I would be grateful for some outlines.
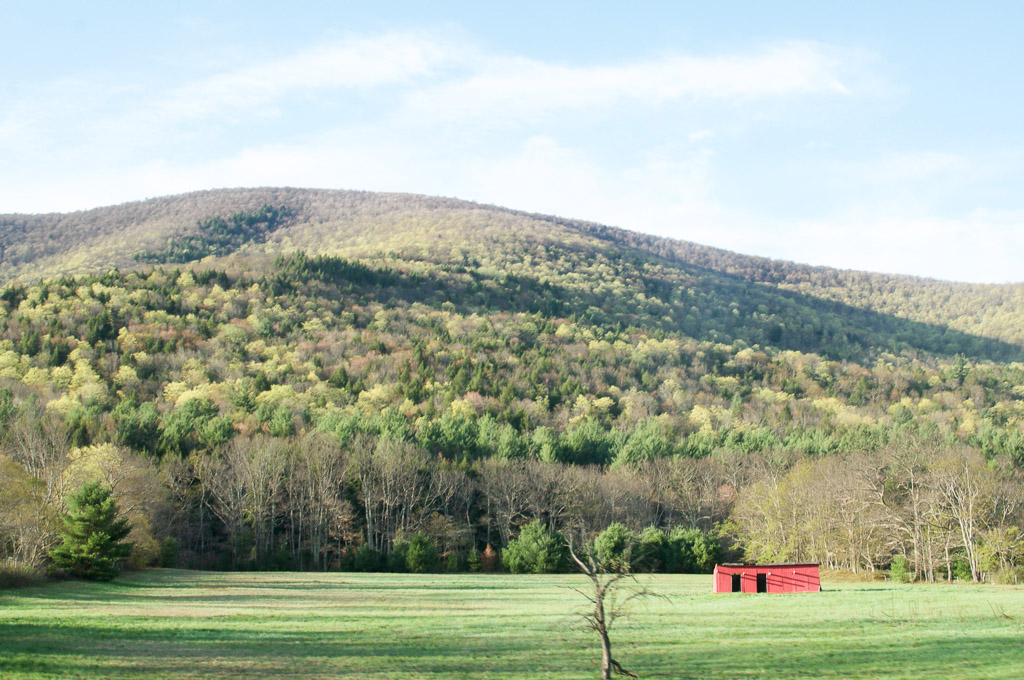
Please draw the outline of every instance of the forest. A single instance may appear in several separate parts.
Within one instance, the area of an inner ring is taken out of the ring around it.
[[[165,199],[64,216],[0,216],[4,283],[0,300],[0,572],[44,573],[69,495],[88,481],[106,485],[131,523],[132,564],[231,569],[546,571],[566,568],[559,536],[578,531],[638,546],[638,570],[703,572],[718,559],[809,561],[861,573],[884,569],[906,580],[1013,581],[1024,574],[1022,466],[1024,462],[1024,287],[968,285],[818,269],[742,256],[609,228],[424,197],[287,190],[234,191]],[[135,235],[114,256],[101,246],[130,221]],[[51,227],[51,242],[33,240]]]

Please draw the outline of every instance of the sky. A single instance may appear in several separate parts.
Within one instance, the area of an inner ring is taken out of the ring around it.
[[[753,254],[826,266],[987,283],[1024,282],[1024,40],[1024,2],[633,2],[301,2],[0,2],[0,213],[66,212],[201,189],[247,186],[287,186],[405,192],[445,196],[586,220]]]

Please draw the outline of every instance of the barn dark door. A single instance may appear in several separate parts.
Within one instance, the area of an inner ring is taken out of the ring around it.
[[[742,592],[741,581],[741,574],[735,573],[731,575],[731,592]]]
[[[756,593],[767,593],[767,574],[761,573],[756,575]]]

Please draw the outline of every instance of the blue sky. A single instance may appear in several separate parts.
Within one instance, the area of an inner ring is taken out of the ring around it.
[[[285,185],[436,194],[595,221],[745,252],[829,266],[983,282],[1024,281],[1020,255],[1024,250],[1024,53],[1019,36],[1024,23],[1024,3],[719,2],[623,3],[307,3],[209,2],[200,3],[0,2],[5,39],[0,45],[0,212],[66,211],[214,187]]]

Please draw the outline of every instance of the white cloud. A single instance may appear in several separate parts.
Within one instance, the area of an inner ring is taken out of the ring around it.
[[[736,100],[822,93],[848,95],[852,91],[841,79],[842,62],[821,45],[797,42],[773,46],[757,53],[714,57],[672,56],[625,65],[577,67],[522,58],[485,60],[481,72],[464,79],[456,79],[410,93],[408,105],[410,115],[444,119],[485,118],[521,121],[552,112],[568,109],[582,110],[627,101],[654,105],[683,98]]]
[[[199,118],[268,103],[300,91],[334,90],[341,88],[357,88],[408,83],[434,75],[438,69],[456,59],[461,50],[454,45],[417,33],[389,33],[373,38],[350,40],[314,47],[280,59],[217,74],[177,88],[155,102],[150,108],[154,115],[175,119]]]

